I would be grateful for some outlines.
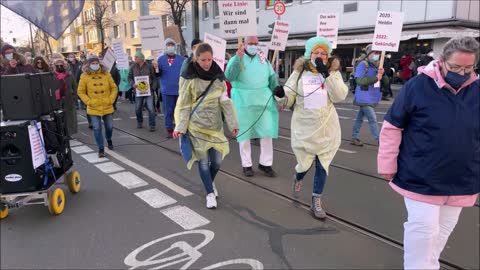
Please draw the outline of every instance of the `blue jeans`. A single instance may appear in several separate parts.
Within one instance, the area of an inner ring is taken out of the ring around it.
[[[376,114],[373,107],[369,106],[359,106],[359,111],[355,120],[354,121],[352,136],[353,139],[359,139],[359,135],[361,127],[363,122],[363,118],[366,117],[368,120],[370,131],[374,139],[378,142],[379,136],[379,128],[377,122]]]
[[[312,196],[318,196],[322,194],[326,181],[326,176],[327,176],[326,172],[322,166],[320,161],[319,161],[318,157],[316,157],[315,164],[316,169],[314,177],[314,183]],[[296,173],[296,179],[300,181],[304,178],[308,171],[308,169],[306,172]]]
[[[149,113],[149,126],[151,127],[155,127],[156,123],[154,122],[156,121],[155,117],[156,117],[155,113],[153,100],[153,96],[151,95],[152,96],[142,97],[136,97],[135,102],[135,103],[136,116],[138,124],[143,122],[143,110],[144,102],[146,102],[146,106]]]
[[[163,104],[163,108],[165,123],[165,128],[168,129],[172,129],[175,127],[174,124],[174,111],[178,97],[179,96],[162,94]]]
[[[201,179],[203,183],[206,190],[207,194],[213,193],[213,187],[212,182],[213,184],[214,179],[220,168],[222,161],[222,157],[221,153],[212,148],[208,150],[207,159],[202,159],[198,161],[198,167]]]
[[[104,150],[104,141],[102,132],[102,128],[101,124],[103,119],[104,124],[105,128],[105,134],[107,141],[111,140],[112,136],[113,128],[113,114],[107,114],[109,115],[99,116],[90,115],[90,118],[92,122],[94,135],[97,146],[99,150]]]

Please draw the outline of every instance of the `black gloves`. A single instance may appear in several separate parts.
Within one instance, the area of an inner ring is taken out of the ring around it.
[[[276,86],[273,92],[275,96],[279,97],[277,98],[281,98],[285,97],[285,92],[283,86],[279,86],[281,85],[277,86]]]
[[[319,73],[326,79],[329,75],[328,69],[327,68],[323,63],[322,59],[320,58],[316,58],[315,61],[316,68]]]

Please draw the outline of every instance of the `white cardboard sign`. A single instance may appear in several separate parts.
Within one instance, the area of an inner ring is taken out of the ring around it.
[[[258,46],[257,46],[259,50],[261,50],[265,56],[266,57],[268,58],[269,49],[269,45],[271,45],[267,42],[258,42]]]
[[[33,125],[29,125],[28,128],[29,137],[31,150],[32,161],[33,165],[33,169],[35,169],[39,167],[45,163],[45,153],[43,134],[41,128],[41,123],[37,121],[37,128]],[[38,127],[38,132],[37,130]]]
[[[120,41],[116,41],[118,42],[112,42],[111,48],[112,48],[115,55],[117,59],[122,55],[125,54],[124,48],[123,47],[123,43]]]
[[[318,75],[306,75],[302,76],[302,80],[304,99],[304,109],[315,110],[327,106],[328,101],[328,95],[326,91],[322,86],[326,80],[322,76]]]
[[[257,34],[256,11],[256,5],[255,1],[245,0],[241,1],[240,0],[236,1],[218,1],[219,8],[221,36],[225,38],[234,38],[246,36],[254,36]]]
[[[160,49],[164,47],[164,36],[163,25],[162,20],[160,16],[141,16],[138,20],[138,26],[141,37],[142,47],[143,50],[151,50]]]
[[[111,70],[116,60],[116,58],[112,49],[110,48],[108,48],[108,49],[104,56],[103,57],[102,64],[107,67],[109,71]]]
[[[212,47],[213,51],[213,58],[215,62],[219,65],[222,70],[224,70],[225,62],[226,44],[226,40],[223,39],[219,37],[212,35],[208,33],[204,33],[204,42],[209,44]]]
[[[401,35],[403,24],[404,16],[404,12],[392,12],[378,11],[377,16],[374,37],[372,46],[372,50],[377,51],[385,51],[396,52],[398,51]]]
[[[135,77],[134,78],[135,84],[137,85],[136,90],[136,95],[137,97],[141,97],[150,96],[151,94],[151,92],[149,80],[149,76],[137,76]]]
[[[287,21],[283,21],[277,20],[275,23],[272,34],[271,40],[270,49],[274,50],[283,51],[285,50],[287,44],[289,32],[289,24]]]
[[[117,58],[117,69],[121,70],[124,69],[129,69],[129,66],[128,55],[124,53],[118,57]]]
[[[339,14],[337,13],[323,13],[318,15],[317,24],[317,36],[322,36],[326,38],[330,41],[332,45],[332,49],[335,49],[337,46],[338,33],[339,23]]]

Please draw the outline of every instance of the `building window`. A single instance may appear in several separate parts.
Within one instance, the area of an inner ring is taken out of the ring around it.
[[[187,15],[186,10],[183,10],[182,13],[181,27],[184,28],[188,27],[187,26]]]
[[[98,38],[97,29],[92,29],[87,32],[88,38],[89,43],[98,42]]]
[[[129,3],[129,9],[132,10],[136,10],[136,0],[130,0]]]
[[[128,24],[124,23],[124,37],[127,38],[128,36],[128,32],[127,25]]]
[[[202,3],[203,19],[204,20],[210,19],[209,18],[208,2],[207,0],[204,0]]]
[[[130,27],[131,37],[133,38],[137,38],[138,36],[137,21],[130,21]]]
[[[130,56],[131,56],[131,50],[129,47],[127,50],[126,48],[127,55]]]
[[[114,27],[113,25],[113,38],[118,39],[120,38],[120,27],[119,25],[115,25]]]
[[[214,18],[218,18],[219,16],[219,5],[218,0],[212,0],[212,13]]]
[[[358,3],[347,3],[349,4],[344,4],[344,13],[352,12],[356,12],[358,9]]]
[[[169,14],[165,14],[161,16],[163,25],[164,28],[169,26],[174,25],[173,19],[171,15]]]
[[[95,12],[94,8],[91,8],[85,11],[85,17],[87,21],[90,21],[95,19]]]
[[[79,45],[83,45],[84,43],[83,34],[78,34],[76,40],[76,44]]]
[[[118,14],[118,1],[114,0],[116,1],[112,1],[111,5],[112,7],[112,13],[114,14]]]

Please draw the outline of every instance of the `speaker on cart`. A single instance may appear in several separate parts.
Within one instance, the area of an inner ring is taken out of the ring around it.
[[[59,91],[60,83],[53,73],[39,73],[35,74],[27,74],[7,75],[1,76],[0,82],[1,86],[0,96],[4,120],[33,120],[37,119],[42,115],[48,114],[55,110],[59,109],[59,102],[57,101],[55,93]]]

